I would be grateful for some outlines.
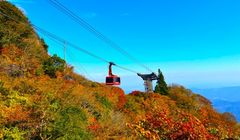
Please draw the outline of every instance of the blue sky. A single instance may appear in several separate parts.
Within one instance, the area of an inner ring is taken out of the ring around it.
[[[65,0],[58,0],[101,32],[119,44],[124,49],[140,61],[148,66],[157,72],[158,67],[162,70],[168,83],[175,83],[183,85],[189,88],[204,88],[233,86],[240,85],[240,0],[144,0],[121,0],[117,1],[103,0],[73,0],[69,1]],[[68,40],[93,53],[118,64],[135,70],[141,73],[147,73],[147,71],[101,41],[66,16],[61,13],[49,4],[47,0],[11,0],[11,2],[18,6],[27,16],[32,23]],[[67,60],[70,65],[76,66],[76,71],[90,79],[97,81],[102,82],[107,74],[107,64],[101,62],[82,53],[68,47],[67,52]],[[143,90],[143,81],[138,77],[132,73],[116,68],[114,68],[114,72],[122,77],[122,86],[126,91],[137,90]],[[63,48],[40,34],[50,46],[50,54],[57,54],[63,58]]]

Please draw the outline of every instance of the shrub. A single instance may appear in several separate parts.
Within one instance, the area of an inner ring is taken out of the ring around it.
[[[52,78],[56,78],[56,72],[58,71],[63,72],[63,71],[65,67],[65,61],[59,57],[56,54],[54,55],[43,62],[43,67],[44,73],[48,75]]]
[[[14,78],[23,76],[24,74],[23,68],[21,66],[13,64],[9,65],[7,68],[7,72],[9,76],[14,77]]]
[[[97,94],[96,93],[96,97],[97,101],[98,101],[104,106],[109,109],[113,108],[112,107],[112,105],[110,101],[105,97],[101,96]]]
[[[20,130],[16,127],[12,127],[14,128],[6,128],[2,129],[3,133],[2,137],[1,135],[0,137],[1,139],[5,139],[9,140],[14,139],[23,140],[24,138],[24,136],[26,132]]]
[[[5,95],[6,95],[10,92],[5,88],[4,87],[4,81],[3,83],[0,79],[0,94]]]
[[[22,81],[22,83],[21,81],[19,85],[14,87],[13,89],[19,92],[21,95],[26,94],[32,94],[36,93],[37,89],[34,87],[25,82]]]

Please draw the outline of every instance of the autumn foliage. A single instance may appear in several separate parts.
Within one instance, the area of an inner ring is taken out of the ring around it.
[[[5,1],[0,1],[0,11],[10,15],[20,21],[25,22],[25,24],[19,23],[0,15],[0,111],[0,139],[107,139],[204,139],[240,139],[240,127],[233,116],[229,113],[219,113],[213,109],[210,101],[200,95],[195,94],[181,86],[175,85],[169,86],[167,96],[154,93],[145,93],[137,91],[127,94],[120,88],[90,81],[83,77],[73,72],[74,68],[65,64],[59,57],[55,56],[51,57],[46,52],[48,47],[43,40],[39,38],[30,25],[27,19],[17,8]]]

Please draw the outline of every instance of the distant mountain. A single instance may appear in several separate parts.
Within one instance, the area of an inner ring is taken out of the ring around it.
[[[227,87],[219,88],[203,89],[199,89],[193,88],[192,91],[196,93],[198,93],[206,97],[212,101],[213,100],[222,100],[234,102],[240,101],[240,86],[237,86],[233,87]]]
[[[213,101],[213,105],[216,110],[222,113],[225,112],[229,112],[233,114],[236,118],[238,121],[239,123],[240,121],[240,101],[236,102],[227,101],[223,100],[213,100],[212,103]]]
[[[240,121],[240,86],[237,86],[233,87],[225,87],[221,88],[203,89],[192,89],[193,92],[200,94],[207,98],[211,101],[213,105],[216,110],[222,113],[225,112],[230,112],[235,116],[238,121]]]

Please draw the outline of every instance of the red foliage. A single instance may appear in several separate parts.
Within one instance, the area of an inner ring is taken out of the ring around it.
[[[186,113],[180,112],[173,116],[169,114],[166,111],[162,110],[164,111],[151,110],[153,111],[149,112],[145,119],[143,119],[137,123],[136,124],[128,125],[132,129],[139,135],[145,138],[150,139],[170,138],[171,139],[188,139],[192,140],[199,139],[213,139],[213,137],[209,134],[207,130],[204,126],[197,118],[192,115]]]
[[[136,96],[142,93],[141,91],[133,91],[129,94],[135,96]]]
[[[176,139],[192,139],[192,140],[201,138],[202,139],[212,139],[211,135],[209,134],[207,130],[201,122],[195,117],[193,115],[181,112],[179,115],[180,119],[174,123],[174,126],[176,130],[171,136],[171,138]]]
[[[93,132],[97,132],[100,128],[100,124],[97,122],[96,118],[94,118],[90,120],[91,123],[88,127],[89,130]]]

